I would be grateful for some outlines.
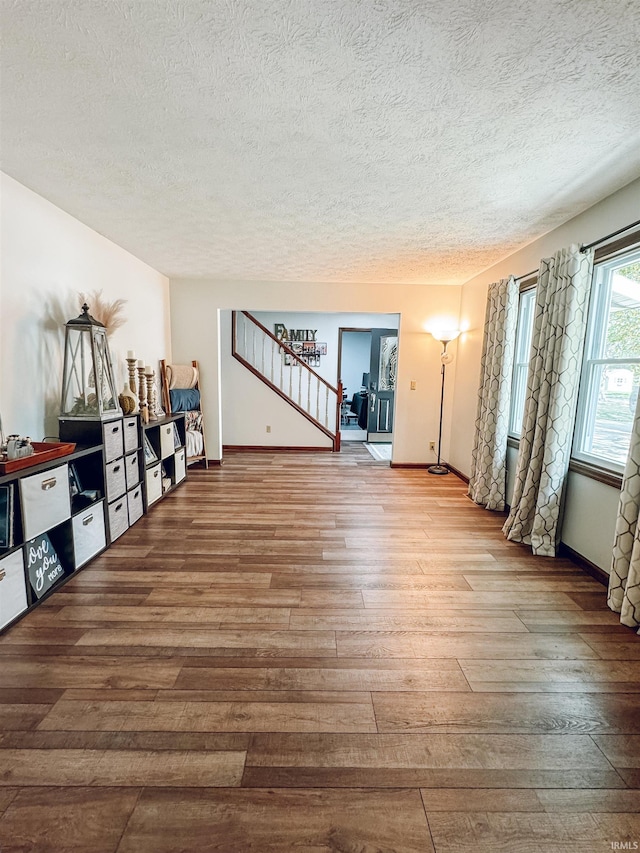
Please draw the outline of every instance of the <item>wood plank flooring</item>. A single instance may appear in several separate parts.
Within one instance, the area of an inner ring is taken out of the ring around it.
[[[345,445],[341,454],[227,453],[223,467],[198,472],[53,597],[0,637],[0,848],[3,853],[157,853],[330,851],[338,853],[601,853],[640,842],[640,639],[606,608],[606,590],[567,560],[537,559],[501,536],[502,517],[472,505],[461,480],[377,464],[360,445]]]

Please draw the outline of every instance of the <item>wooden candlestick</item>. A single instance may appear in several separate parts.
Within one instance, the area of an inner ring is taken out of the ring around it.
[[[147,399],[149,418],[150,421],[154,421],[158,420],[156,412],[156,405],[154,381],[155,372],[146,366],[145,371],[147,393]]]
[[[127,357],[126,362],[127,360],[129,379],[129,386],[132,393],[136,395],[137,391],[136,380],[136,359]]]
[[[137,366],[138,380],[138,393],[140,416],[143,423],[147,423],[149,418],[147,404],[145,396],[145,370],[144,366]]]

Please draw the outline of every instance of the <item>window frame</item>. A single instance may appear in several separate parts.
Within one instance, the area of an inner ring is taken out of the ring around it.
[[[535,314],[537,279],[537,274],[522,281],[520,287],[514,353],[514,359],[511,380],[511,396],[509,410],[508,440],[515,442],[514,447],[518,445],[522,430],[522,423],[524,415],[524,403],[531,353],[531,347]],[[523,404],[516,430],[514,421],[516,402],[519,396],[515,389],[521,387],[520,382],[524,390]],[[524,319],[529,322],[524,341],[522,336]],[[528,342],[526,360],[519,360],[519,356],[523,354],[527,340]]]
[[[624,464],[581,450],[580,447],[584,441],[587,429],[587,419],[589,412],[595,413],[593,406],[594,383],[589,381],[591,373],[598,365],[619,364],[640,364],[640,357],[623,359],[590,357],[596,335],[601,334],[602,346],[606,341],[610,310],[610,291],[608,287],[600,287],[597,278],[604,266],[618,266],[628,256],[638,255],[638,259],[631,259],[630,264],[640,259],[640,232],[636,231],[621,240],[603,247],[595,252],[594,265],[590,290],[588,314],[582,361],[570,462],[569,468],[573,471],[614,486],[621,487]],[[596,317],[600,318],[600,325],[596,325]]]

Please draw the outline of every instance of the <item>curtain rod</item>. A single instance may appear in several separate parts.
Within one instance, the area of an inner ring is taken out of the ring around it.
[[[633,228],[640,225],[640,219],[624,227],[613,232],[588,244],[581,244],[580,248],[580,252],[583,253],[596,246],[607,241],[612,238]],[[526,279],[534,275],[539,272],[539,268],[525,274],[514,277],[516,281]]]
[[[517,281],[528,278],[539,272],[539,268],[536,269],[531,271],[525,274],[519,276],[515,276],[514,279]]]
[[[586,245],[581,245],[580,250],[583,253],[596,246],[607,241],[612,238],[633,228],[640,225],[640,219],[607,235]]]

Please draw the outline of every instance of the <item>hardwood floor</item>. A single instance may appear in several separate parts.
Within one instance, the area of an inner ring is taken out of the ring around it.
[[[501,536],[502,517],[473,506],[456,476],[431,477],[423,470],[391,469],[358,446],[345,446],[340,454],[227,453],[223,467],[190,472],[189,480],[42,606],[0,637],[0,848],[3,853],[157,853],[329,851],[336,853],[603,853],[640,842],[640,639],[606,608],[606,590],[567,560],[536,559]]]

